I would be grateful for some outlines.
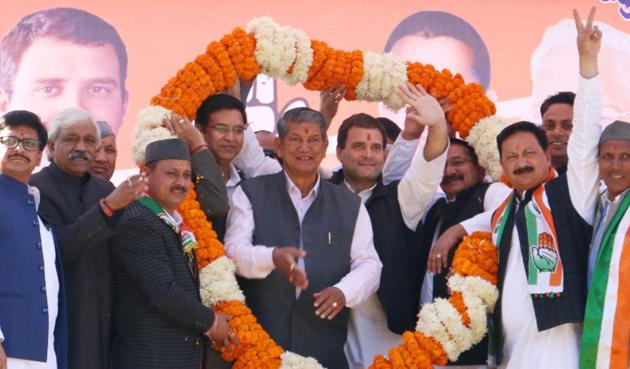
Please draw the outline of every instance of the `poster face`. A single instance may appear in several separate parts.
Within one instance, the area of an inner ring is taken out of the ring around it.
[[[94,119],[107,121],[117,133],[119,155],[117,169],[134,167],[131,155],[132,133],[137,113],[177,70],[203,52],[207,44],[256,17],[268,15],[281,24],[303,29],[311,38],[323,40],[334,48],[394,53],[404,60],[426,63],[462,74],[466,80],[480,82],[497,105],[498,114],[513,120],[540,122],[539,105],[546,97],[559,91],[575,91],[578,67],[572,9],[577,8],[585,17],[591,6],[598,6],[597,19],[604,34],[600,71],[604,84],[604,124],[615,119],[630,120],[630,3],[625,0],[536,1],[526,0],[505,1],[491,0],[479,2],[398,0],[394,3],[371,0],[361,0],[304,2],[278,1],[267,2],[244,0],[236,2],[185,0],[174,2],[126,1],[64,1],[41,0],[5,3],[0,21],[0,32],[4,37],[0,46],[0,114],[17,108],[35,111],[46,123],[58,111],[68,107],[80,107],[93,115]],[[300,87],[290,87],[261,74],[256,80],[247,99],[248,120],[255,130],[273,131],[277,119],[289,108],[299,106],[319,107],[319,94]],[[402,124],[401,113],[391,112],[376,104],[343,101],[329,133],[331,141],[326,164],[333,167],[336,130],[343,119],[357,112],[389,117]]]

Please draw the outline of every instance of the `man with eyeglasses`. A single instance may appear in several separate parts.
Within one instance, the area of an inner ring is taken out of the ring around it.
[[[88,113],[79,109],[71,108],[59,112],[50,122],[47,146],[47,156],[51,161],[49,165],[31,177],[30,184],[36,186],[43,194],[39,211],[48,219],[55,230],[63,262],[64,280],[67,287],[68,306],[69,368],[108,369],[112,300],[112,278],[108,242],[112,235],[122,209],[135,199],[141,197],[148,189],[145,178],[140,175],[130,177],[116,188],[110,182],[91,175],[88,171],[92,164],[100,142],[100,130]]]
[[[488,183],[484,181],[485,170],[479,163],[473,148],[466,141],[456,138],[449,138],[450,144],[440,187],[444,193],[436,193],[429,206],[415,213],[415,224],[421,223],[425,231],[421,239],[420,245],[429,255],[420,295],[420,304],[430,303],[437,297],[448,298],[446,279],[454,252],[444,252],[434,247],[439,236],[451,226],[480,213],[498,207],[503,199],[510,193],[510,189],[502,183]],[[410,124],[406,121],[403,131],[391,149],[384,168],[392,167],[390,161],[404,162],[412,159],[424,127],[417,124]],[[436,192],[422,180],[427,174],[419,171],[412,175],[411,170],[406,175],[415,186],[399,186],[398,192],[401,205],[417,203],[415,197]],[[487,338],[469,350],[463,353],[457,361],[448,363],[448,368],[477,368],[484,367],[487,360]],[[393,177],[391,173],[386,174]]]
[[[223,176],[227,190],[228,198],[230,198],[236,187],[243,178],[251,178],[263,175],[277,173],[283,170],[278,161],[265,156],[253,132],[247,129],[247,117],[244,104],[238,99],[228,94],[218,94],[209,97],[203,101],[196,114],[195,124],[204,136],[207,147],[213,155],[220,172]],[[222,240],[225,233],[226,221],[226,214],[210,211],[213,207],[211,203],[205,200],[211,198],[209,193],[199,192],[199,199],[201,204],[212,223],[218,237]],[[200,166],[206,164],[208,160],[197,160],[193,155],[192,164],[193,170],[197,173]],[[243,166],[243,173],[234,165],[237,155],[240,162],[248,164]],[[207,191],[198,187],[197,191]]]
[[[49,223],[39,212],[40,194],[38,189],[27,184],[33,171],[39,165],[47,139],[47,131],[36,114],[26,111],[12,111],[0,118],[0,200],[6,211],[0,213],[0,289],[0,369],[32,368],[45,369],[67,368],[66,321],[61,259]]]

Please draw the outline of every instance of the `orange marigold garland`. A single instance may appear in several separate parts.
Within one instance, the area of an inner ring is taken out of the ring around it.
[[[426,90],[452,107],[446,116],[453,128],[465,138],[479,120],[495,113],[494,104],[485,96],[482,86],[475,84],[466,84],[460,75],[453,76],[448,70],[437,71],[433,66],[416,63],[404,63],[389,55],[365,54],[358,50],[347,52],[329,47],[324,41],[308,40],[302,31],[279,26],[267,18],[250,22],[249,33],[238,27],[223,37],[220,42],[211,42],[205,51],[169,80],[150,102],[192,119],[203,100],[233,84],[237,79],[250,80],[267,67],[272,74],[291,83],[302,83],[307,89],[318,90],[341,85],[346,87],[348,100],[380,100],[393,109],[401,108],[403,103],[394,93],[395,87],[407,81],[422,85]],[[405,332],[404,343],[390,351],[388,359],[378,356],[370,368],[428,368],[435,364],[443,365],[485,335],[485,313],[493,308],[496,297],[496,249],[487,235],[474,234],[463,241],[455,255],[453,266],[454,275],[449,278],[449,286],[454,293],[449,300],[437,301],[435,306],[419,314],[419,325],[416,332]],[[198,241],[197,257],[199,261],[202,299],[216,311],[234,316],[229,324],[241,342],[233,353],[221,352],[226,360],[235,360],[234,368],[322,368],[317,363],[283,351],[267,334],[244,303],[244,297],[236,285],[233,263],[225,257],[223,247],[196,200],[196,193],[192,191],[179,209],[186,223],[193,229]],[[135,134],[138,145],[133,151],[143,150],[143,145],[167,135],[162,128],[145,123],[143,129],[150,131]],[[213,291],[212,281],[221,281],[222,291]],[[282,60],[273,60],[277,54]]]
[[[486,320],[486,313],[492,309],[498,296],[498,291],[495,287],[498,267],[496,263],[498,252],[492,241],[489,233],[474,233],[463,240],[455,253],[451,271],[455,274],[448,278],[451,295],[448,301],[461,320],[461,324],[468,329],[471,339],[462,347],[454,347],[455,337],[461,334],[455,326],[443,317],[448,315],[448,309],[445,311],[436,303],[424,305],[419,315],[417,331],[403,333],[404,343],[390,350],[387,358],[380,355],[375,358],[369,369],[410,368],[431,368],[435,365],[445,365],[448,359],[455,360],[459,354],[481,340],[485,334]]]

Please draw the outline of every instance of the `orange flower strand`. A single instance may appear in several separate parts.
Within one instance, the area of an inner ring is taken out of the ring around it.
[[[452,270],[461,275],[466,276],[478,276],[490,282],[495,285],[497,284],[498,266],[498,257],[497,248],[492,244],[490,233],[484,232],[476,232],[471,235],[464,238],[457,249],[451,266]]]
[[[207,219],[198,202],[195,190],[191,189],[187,197],[177,209],[181,214],[184,221],[191,229],[195,235],[198,243],[196,251],[197,263],[200,270],[215,260],[225,255],[223,245],[218,239],[216,232],[213,229],[211,224]]]
[[[469,327],[471,322],[467,310],[466,306],[463,299],[463,294],[460,292],[454,292],[449,298],[449,302],[453,305],[460,315],[463,323],[466,327]]]
[[[224,347],[216,347],[221,353],[224,359],[230,361],[237,360],[232,368],[271,368],[276,369],[280,364],[280,356],[283,352],[282,348],[276,344],[257,321],[250,309],[242,303],[237,301],[228,301],[217,304],[214,308],[215,313],[221,313],[233,316],[229,323],[230,327],[237,337],[239,341],[239,345],[232,352],[228,353]]]
[[[256,62],[255,51],[256,42],[254,36],[246,33],[242,28],[237,27],[231,33],[224,36],[221,41],[231,58],[234,68],[240,79],[248,81],[256,77],[260,72],[260,68]]]

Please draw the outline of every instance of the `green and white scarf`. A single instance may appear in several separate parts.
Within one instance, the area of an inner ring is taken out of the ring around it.
[[[547,296],[552,298],[556,295],[563,292],[564,280],[563,266],[559,251],[557,235],[552,215],[544,191],[544,185],[540,185],[532,194],[532,200],[526,204],[524,210],[527,232],[528,263],[527,268],[528,292],[534,296]],[[493,242],[499,247],[504,231],[512,232],[512,229],[505,229],[507,220],[515,205],[516,200],[515,193],[506,199],[493,215],[492,224],[492,230]]]
[[[176,233],[180,236],[183,252],[187,254],[191,253],[197,246],[197,242],[193,232],[183,221],[179,223],[167,212],[151,197],[146,196],[139,199],[137,201],[148,208],[165,223]]]
[[[619,208],[614,215],[603,236],[596,258],[591,285],[588,293],[580,355],[580,369],[627,369],[630,340],[630,214],[626,214],[630,203],[630,192],[628,192],[621,201]]]

